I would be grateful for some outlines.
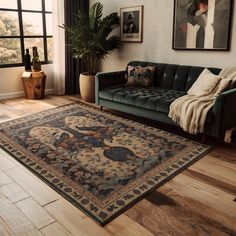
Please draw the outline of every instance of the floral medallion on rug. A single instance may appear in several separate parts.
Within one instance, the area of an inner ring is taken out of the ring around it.
[[[89,216],[102,225],[106,224],[130,207],[135,203],[177,174],[204,155],[210,147],[193,141],[161,130],[128,120],[80,103],[75,103],[0,124],[0,146],[49,185]]]

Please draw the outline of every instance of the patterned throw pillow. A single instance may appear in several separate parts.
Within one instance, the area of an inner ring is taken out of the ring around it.
[[[127,85],[130,86],[135,86],[148,87],[153,86],[153,82],[156,68],[155,66],[142,67],[140,66],[132,67],[134,66],[128,66]]]

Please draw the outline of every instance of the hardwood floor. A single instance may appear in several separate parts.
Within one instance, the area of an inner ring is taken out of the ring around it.
[[[0,235],[32,235],[65,236],[69,235],[84,236],[107,236],[112,235],[121,236],[182,235],[236,235],[236,147],[222,144],[217,144],[215,148],[207,155],[171,180],[111,222],[104,227],[101,227],[53,190],[0,148]],[[4,101],[0,101],[0,123],[9,120],[73,102],[78,99],[71,97],[60,97],[52,96],[41,100],[26,100],[22,98]]]

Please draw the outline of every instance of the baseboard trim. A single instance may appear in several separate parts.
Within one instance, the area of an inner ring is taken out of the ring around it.
[[[5,93],[0,94],[0,100],[9,99],[15,98],[24,97],[24,92],[22,91],[19,92]],[[54,94],[54,89],[46,89],[45,92],[46,95],[50,95]]]

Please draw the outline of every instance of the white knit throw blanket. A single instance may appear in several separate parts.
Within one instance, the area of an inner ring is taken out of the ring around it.
[[[206,120],[208,111],[212,108],[215,102],[215,98],[223,91],[233,86],[236,81],[236,67],[227,67],[220,72],[219,76],[222,78],[215,88],[209,94],[200,96],[188,95],[183,96],[177,99],[170,105],[169,114],[168,116],[175,122],[179,124],[183,129],[183,130],[192,134],[203,133],[204,129],[204,125]]]

